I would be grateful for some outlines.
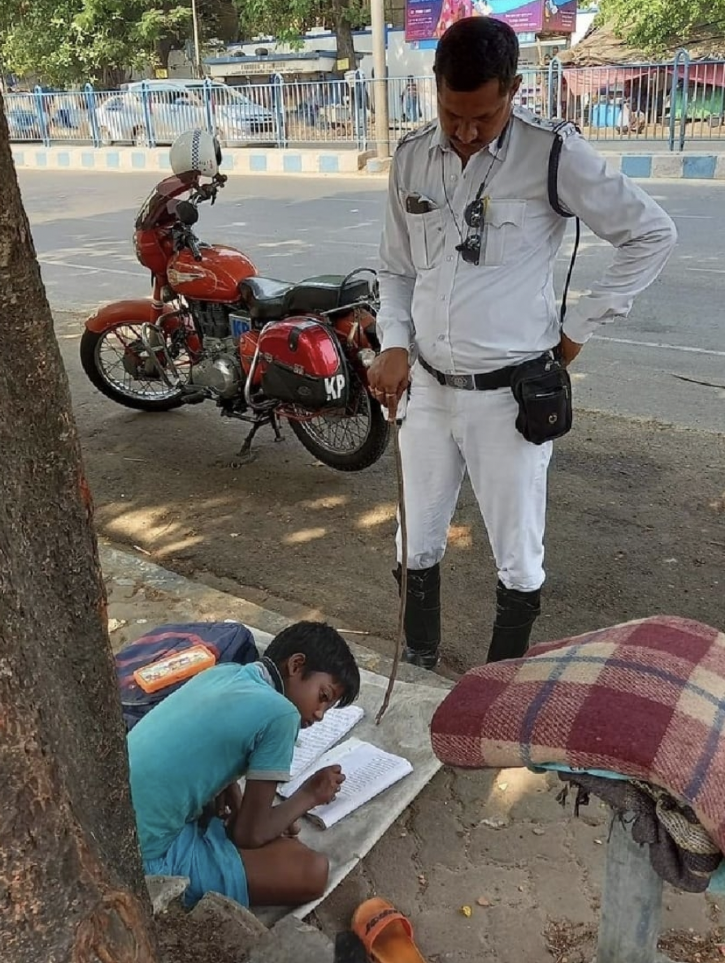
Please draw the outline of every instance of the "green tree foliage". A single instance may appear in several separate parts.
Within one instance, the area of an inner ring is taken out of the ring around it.
[[[652,54],[660,54],[666,49],[679,45],[686,46],[691,43],[696,35],[706,33],[713,37],[720,36],[725,32],[725,0],[625,0],[600,0],[600,21],[611,24],[619,36],[632,45]]]
[[[70,86],[89,80],[99,86],[114,86],[126,79],[129,71],[146,67],[152,62],[164,67],[169,51],[192,37],[191,0],[0,0],[0,64],[4,70],[53,86]],[[354,65],[352,31],[369,23],[369,0],[196,0],[202,39],[218,38],[227,41],[269,34],[296,47],[300,35],[316,26],[332,29],[338,36],[338,56]]]
[[[246,38],[262,35],[269,35],[294,47],[300,45],[299,40],[300,35],[316,26],[328,28],[337,33],[338,57],[349,60],[351,68],[355,66],[353,59],[352,31],[369,24],[369,3],[364,0],[235,0],[239,11],[241,35]]]
[[[166,36],[189,33],[191,18],[191,4],[149,0],[3,0],[0,24],[0,55],[5,69],[21,76],[34,76],[43,83],[60,86],[88,80],[98,84],[111,85],[124,78],[128,70],[148,64],[160,40]]]

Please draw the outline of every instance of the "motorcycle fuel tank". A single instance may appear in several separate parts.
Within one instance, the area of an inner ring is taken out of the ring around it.
[[[231,247],[220,245],[210,245],[199,248],[202,258],[199,262],[195,260],[191,251],[185,249],[179,252],[171,259],[167,271],[167,277],[172,288],[178,293],[191,299],[227,303],[235,303],[239,298],[239,283],[246,278],[256,275],[257,271],[253,263],[239,251]]]

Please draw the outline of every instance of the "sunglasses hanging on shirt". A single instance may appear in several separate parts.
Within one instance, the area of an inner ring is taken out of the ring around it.
[[[446,187],[444,169],[442,164],[443,190],[447,205],[462,242],[455,248],[465,263],[475,266],[480,265],[487,211],[490,198],[484,194],[487,185],[492,176],[497,161],[502,159],[494,154],[474,200],[466,206],[464,213],[464,220],[468,230],[465,239],[449,199]],[[511,125],[509,121],[496,142],[499,151],[510,136]]]
[[[490,198],[486,196],[475,200],[466,207],[464,214],[464,220],[469,230],[466,237],[455,249],[461,254],[462,260],[466,263],[478,266],[480,262],[483,234],[486,224],[486,214]]]

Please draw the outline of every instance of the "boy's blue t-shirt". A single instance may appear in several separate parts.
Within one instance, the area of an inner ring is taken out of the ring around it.
[[[261,665],[257,663],[243,666],[224,664],[207,669],[191,679],[159,704],[132,729],[128,736],[131,793],[143,859],[147,861],[162,857],[186,824],[200,816],[205,805],[231,783],[243,776],[252,780],[284,781],[289,779],[292,758],[301,720],[297,708],[274,688]]]

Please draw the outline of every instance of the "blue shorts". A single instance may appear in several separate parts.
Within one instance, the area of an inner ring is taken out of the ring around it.
[[[208,892],[213,891],[233,899],[244,906],[249,906],[249,899],[246,874],[240,852],[227,836],[224,825],[220,819],[213,817],[205,830],[196,822],[187,823],[163,857],[144,861],[145,874],[189,877],[190,883],[184,897],[184,903],[190,909]]]

